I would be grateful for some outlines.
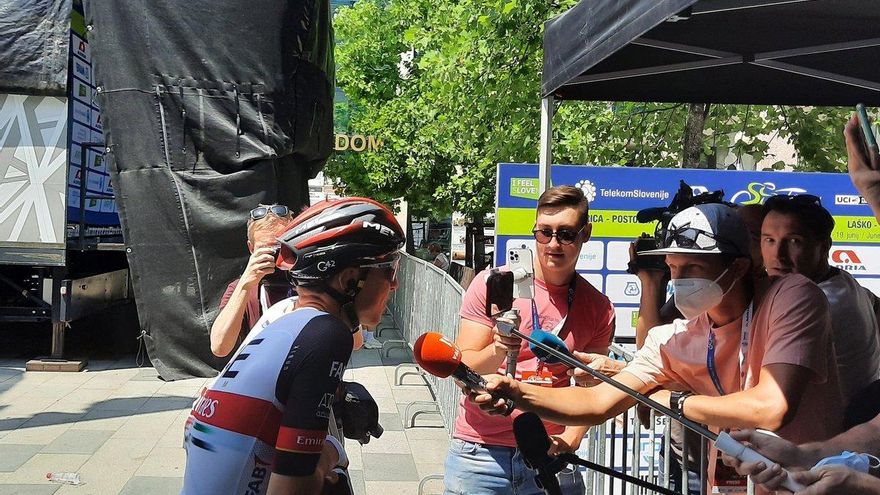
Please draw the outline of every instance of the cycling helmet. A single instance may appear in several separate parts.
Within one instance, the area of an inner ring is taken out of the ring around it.
[[[289,270],[290,278],[298,285],[316,285],[338,272],[348,267],[372,264],[397,256],[396,252],[402,247],[405,241],[404,231],[388,208],[382,204],[366,198],[351,197],[342,199],[322,201],[305,210],[293,220],[291,228],[281,237],[277,265],[280,269]]]

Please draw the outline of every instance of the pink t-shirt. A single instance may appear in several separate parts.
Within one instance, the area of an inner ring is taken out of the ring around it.
[[[571,311],[565,323],[565,342],[570,350],[582,351],[605,348],[610,344],[614,329],[614,311],[609,299],[578,275]],[[455,424],[454,437],[462,440],[489,445],[515,447],[512,424],[519,412],[515,411],[510,417],[488,415],[466,399],[462,399]],[[535,280],[535,298],[541,329],[552,330],[567,315],[569,286],[548,286],[543,281]],[[476,276],[465,294],[460,313],[460,317],[493,328],[494,322],[485,315],[486,277],[488,272],[484,271]],[[538,370],[539,362],[524,340],[517,361],[517,372]],[[528,299],[516,299],[513,306],[519,310],[521,318],[520,332],[530,336],[532,330],[531,305]],[[546,367],[554,373],[554,387],[570,386],[566,365],[557,364]],[[564,426],[544,422],[549,434],[554,435],[563,432]],[[505,370],[502,364],[497,373],[503,374]]]
[[[745,387],[741,386],[740,363],[742,318],[716,329],[716,367],[720,383],[727,394],[756,386],[763,366],[782,363],[801,366],[813,372],[811,382],[805,388],[797,409],[791,420],[775,433],[796,444],[827,439],[839,433],[842,426],[842,401],[838,381],[827,300],[817,286],[801,275],[787,276],[767,279],[759,283],[750,330],[750,343],[746,357]],[[691,321],[680,320],[651,330],[644,346],[624,371],[632,374],[648,385],[676,389],[684,388],[700,395],[719,396],[707,369],[707,341],[710,324],[705,314]]]

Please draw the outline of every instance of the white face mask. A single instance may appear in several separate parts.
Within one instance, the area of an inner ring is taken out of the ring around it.
[[[717,282],[729,271],[729,267],[714,280],[699,278],[687,278],[675,279],[671,281],[674,293],[676,307],[686,319],[694,319],[719,304],[728,291],[732,288],[733,283],[725,292]]]

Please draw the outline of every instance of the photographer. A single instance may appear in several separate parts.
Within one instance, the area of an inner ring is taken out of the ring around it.
[[[218,357],[227,356],[233,351],[258,320],[264,311],[277,301],[292,295],[292,287],[286,279],[275,277],[274,283],[263,286],[262,282],[265,277],[272,277],[275,272],[275,255],[277,243],[276,238],[286,231],[291,220],[291,211],[285,205],[259,205],[250,211],[247,223],[247,246],[251,254],[241,277],[232,281],[221,298],[218,315],[211,328],[210,337],[211,351]]]
[[[752,278],[748,230],[732,208],[718,204],[703,204],[684,210],[672,218],[663,247],[651,254],[665,255],[676,291],[676,305],[688,319],[654,328],[632,362],[616,378],[619,383],[644,394],[661,387],[668,388],[654,393],[652,398],[695,421],[717,428],[762,428],[775,431],[793,442],[817,441],[837,434],[841,427],[840,395],[833,356],[826,351],[831,345],[830,319],[824,294],[810,281],[799,275],[764,279],[755,284]],[[498,376],[490,376],[488,390],[512,398],[520,408],[536,412],[549,420],[571,425],[595,425],[626,410],[636,401],[608,383],[585,389],[544,389]],[[471,399],[485,411],[500,412],[490,394],[473,394]],[[711,452],[710,477],[715,487],[733,481],[718,477],[717,453]]]
[[[614,312],[609,300],[575,272],[575,268],[580,250],[590,237],[591,225],[588,221],[588,202],[579,188],[560,186],[546,190],[538,200],[536,220],[533,232],[536,241],[534,307],[529,299],[516,299],[514,305],[523,317],[518,329],[527,336],[536,328],[557,333],[571,350],[607,354],[614,328]],[[534,495],[543,493],[536,485],[517,448],[513,432],[513,417],[486,416],[473,404],[463,399],[456,419],[452,441],[445,465],[445,493],[467,495],[503,494]],[[565,367],[560,365],[543,366],[519,338],[505,336],[499,333],[493,320],[486,316],[486,272],[480,272],[469,286],[460,311],[460,330],[456,343],[462,351],[462,362],[480,373],[504,372],[506,358],[511,350],[519,350],[516,365],[517,379],[543,389],[569,387],[571,380]],[[581,426],[564,427],[556,424],[546,424],[547,429],[552,438],[551,454],[574,451],[588,428]],[[579,471],[569,471],[558,474],[563,493],[581,495],[585,489]],[[538,319],[533,319],[533,307]]]

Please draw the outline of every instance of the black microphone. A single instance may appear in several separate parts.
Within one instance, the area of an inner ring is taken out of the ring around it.
[[[561,495],[561,490],[556,475],[566,464],[562,459],[551,457],[548,453],[551,446],[551,441],[543,423],[536,413],[525,412],[513,420],[513,430],[517,446],[521,452],[526,465],[536,472],[535,480],[538,485],[548,495]]]

